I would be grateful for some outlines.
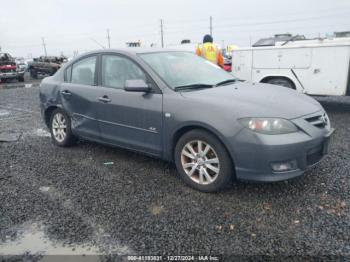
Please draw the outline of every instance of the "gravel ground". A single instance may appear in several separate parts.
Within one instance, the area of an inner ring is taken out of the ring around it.
[[[25,234],[27,228],[40,228],[48,241],[71,248],[73,254],[82,254],[74,247],[83,246],[90,250],[98,250],[99,254],[136,255],[154,255],[163,254],[172,255],[209,254],[229,256],[235,255],[252,256],[256,255],[285,256],[350,256],[350,135],[350,98],[319,98],[329,115],[332,124],[336,129],[331,152],[318,166],[311,169],[302,177],[290,181],[270,184],[252,184],[236,182],[228,189],[220,193],[206,194],[195,191],[184,185],[177,176],[173,165],[135,153],[86,142],[81,142],[72,148],[59,148],[52,145],[40,116],[38,104],[38,88],[0,90],[0,133],[9,131],[22,134],[18,142],[0,143],[0,254],[6,255],[6,247],[13,244]],[[40,260],[40,254],[45,254],[45,250],[36,254],[33,250],[25,255]],[[107,161],[114,163],[106,166]]]

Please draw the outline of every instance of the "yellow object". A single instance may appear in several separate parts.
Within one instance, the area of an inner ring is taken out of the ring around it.
[[[214,44],[208,42],[198,46],[197,51],[196,50],[197,55],[201,56],[211,62],[220,66],[223,66],[223,58],[221,52],[217,46]]]
[[[232,51],[237,49],[240,48],[236,45],[228,45],[226,48],[226,53],[232,55]]]

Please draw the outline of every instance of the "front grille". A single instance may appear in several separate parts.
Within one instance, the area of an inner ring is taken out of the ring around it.
[[[315,116],[305,118],[305,120],[316,127],[321,128],[323,128],[327,126],[329,121],[327,115],[325,113]]]
[[[16,71],[16,69],[0,69],[0,73],[15,73]]]

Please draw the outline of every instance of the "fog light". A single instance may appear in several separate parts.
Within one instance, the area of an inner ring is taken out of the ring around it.
[[[272,163],[271,166],[273,170],[273,171],[277,172],[281,172],[293,170],[297,169],[297,164],[296,160],[293,160],[291,161],[286,162]]]

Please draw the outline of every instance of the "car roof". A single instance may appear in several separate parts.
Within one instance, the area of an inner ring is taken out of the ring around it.
[[[104,53],[114,53],[112,52],[119,53],[126,53],[134,55],[139,54],[151,53],[168,52],[190,52],[184,50],[165,48],[154,48],[132,47],[128,47],[130,48],[111,49],[101,49],[92,51],[82,54],[83,55],[95,54]]]
[[[76,62],[78,60],[90,55],[97,55],[105,53],[113,53],[124,54],[128,55],[135,56],[138,54],[154,53],[169,52],[179,52],[194,53],[192,52],[183,50],[166,48],[154,48],[148,47],[150,48],[138,47],[129,47],[125,48],[115,49],[110,48],[106,49],[100,49],[87,52],[81,54],[75,57],[69,61],[65,63],[62,69],[64,69],[70,66]],[[54,75],[58,76],[61,74],[56,74]]]

